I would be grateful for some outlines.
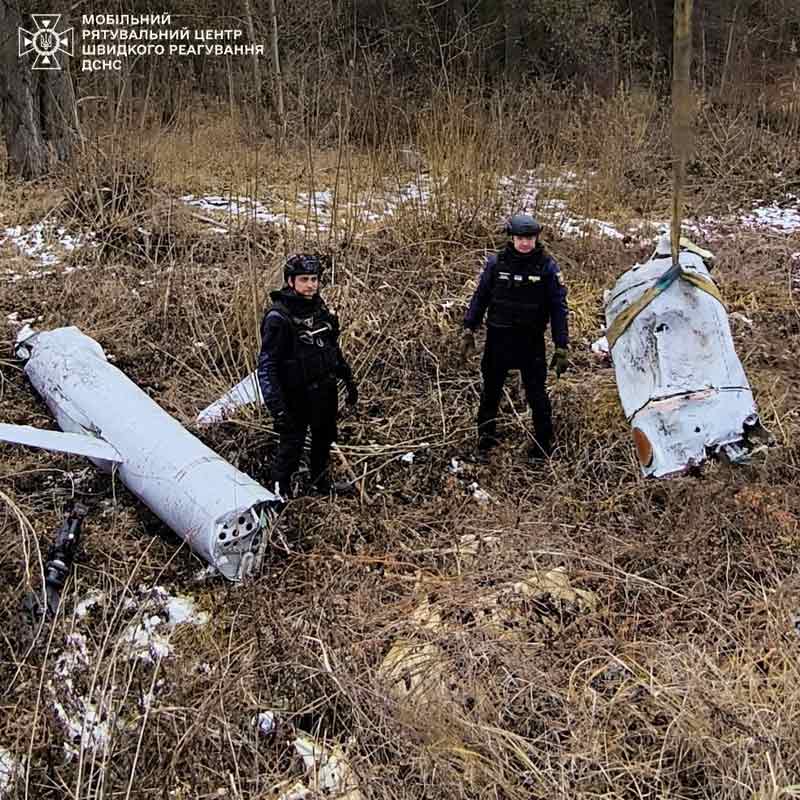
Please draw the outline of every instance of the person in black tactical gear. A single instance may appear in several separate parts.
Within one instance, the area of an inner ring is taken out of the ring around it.
[[[281,497],[288,498],[290,494],[290,480],[300,463],[307,430],[311,429],[310,472],[313,490],[323,494],[329,493],[332,487],[328,475],[330,449],[337,436],[338,397],[337,378],[345,382],[347,405],[354,406],[358,400],[358,391],[350,368],[339,347],[339,325],[337,317],[327,308],[319,292],[322,264],[318,256],[299,253],[289,258],[284,267],[285,287],[269,294],[273,304],[266,312],[261,325],[261,344],[257,373],[262,395],[280,437],[277,455],[272,466],[272,479]]]
[[[483,384],[477,420],[479,457],[485,461],[489,451],[496,443],[496,419],[503,388],[508,372],[513,369],[520,370],[533,421],[534,441],[527,452],[532,463],[548,456],[552,453],[553,435],[550,401],[546,389],[547,366],[544,334],[549,321],[556,349],[549,366],[560,376],[568,367],[568,321],[567,292],[557,263],[538,239],[543,227],[529,214],[515,214],[505,229],[512,239],[501,252],[488,256],[476,290],[465,314],[462,338],[462,354],[465,359],[475,350],[474,334],[488,309],[486,343],[481,366]]]

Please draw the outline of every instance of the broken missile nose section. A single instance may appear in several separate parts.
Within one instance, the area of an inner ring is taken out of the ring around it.
[[[27,360],[25,371],[33,385],[46,402],[62,430],[82,440],[79,446],[59,432],[39,432],[24,426],[3,426],[0,438],[36,445],[35,433],[43,434],[39,446],[87,455],[100,469],[116,471],[123,483],[195,552],[231,581],[248,577],[258,566],[265,543],[265,531],[276,517],[273,510],[281,499],[235,467],[197,439],[113,365],[109,363],[100,345],[73,326],[37,333],[29,330],[17,338],[16,351]],[[91,443],[104,443],[105,449],[87,446]]]
[[[672,265],[669,236],[662,236],[651,258],[624,273],[607,296],[605,311],[607,336],[611,350],[621,404],[632,429],[632,438],[643,475],[661,477],[686,472],[712,456],[733,464],[746,463],[758,448],[756,440],[770,437],[761,426],[750,385],[734,348],[728,317],[719,292],[705,263],[713,255],[682,238],[678,265]]]

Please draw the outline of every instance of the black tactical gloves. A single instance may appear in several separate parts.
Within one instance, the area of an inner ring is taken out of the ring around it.
[[[465,328],[461,336],[460,350],[462,359],[465,361],[474,354],[476,348],[475,343],[474,331],[468,328]]]
[[[569,367],[568,352],[566,348],[556,348],[552,357],[550,364],[550,369],[555,371],[557,377],[560,377]]]
[[[282,434],[288,431],[291,426],[290,423],[290,418],[287,412],[283,409],[270,410],[273,418],[273,426],[276,433]]]

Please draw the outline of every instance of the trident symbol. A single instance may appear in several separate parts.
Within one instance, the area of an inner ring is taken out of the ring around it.
[[[31,32],[23,28],[18,29],[19,58],[33,51],[37,54],[32,69],[53,70],[60,70],[61,66],[57,57],[58,52],[73,56],[73,28],[68,29],[62,32],[56,32],[61,14],[31,14],[36,31]]]

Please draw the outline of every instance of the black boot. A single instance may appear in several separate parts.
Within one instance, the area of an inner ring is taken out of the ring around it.
[[[553,448],[551,440],[540,443],[534,439],[528,448],[527,459],[529,465],[536,466],[543,464],[552,456]]]
[[[479,463],[485,464],[489,462],[491,450],[497,446],[498,442],[495,436],[491,435],[482,435],[478,438],[476,453],[476,458]]]
[[[310,494],[320,496],[348,496],[355,494],[355,488],[350,481],[335,481],[333,482],[326,476],[319,478],[311,484],[310,490]]]
[[[285,508],[290,498],[290,494],[289,481],[281,481],[275,480],[268,483],[267,487],[271,492],[277,496],[277,500],[267,501],[267,507],[276,514],[280,514]]]

